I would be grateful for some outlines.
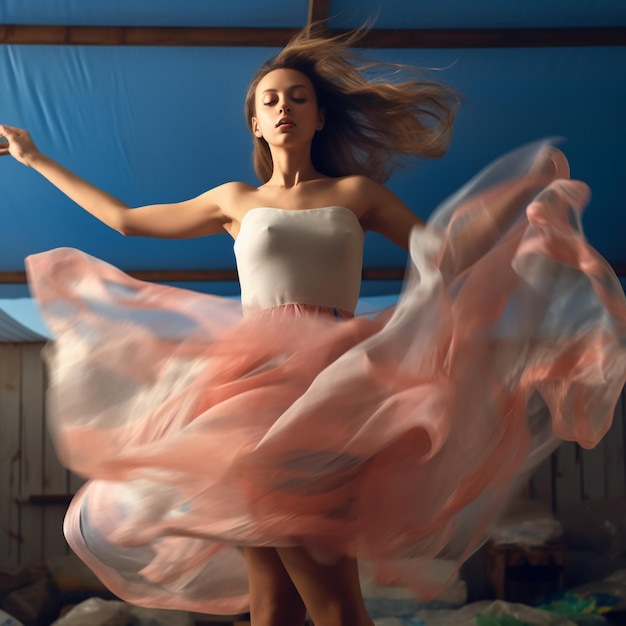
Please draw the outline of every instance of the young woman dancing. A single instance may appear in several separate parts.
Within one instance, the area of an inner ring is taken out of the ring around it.
[[[88,480],[68,511],[64,530],[71,546],[116,594],[134,603],[222,614],[251,611],[253,626],[303,625],[307,609],[316,626],[371,625],[361,593],[359,574],[432,596],[487,536],[489,525],[531,470],[564,438],[592,447],[608,429],[626,373],[626,308],[620,286],[606,262],[585,242],[577,218],[588,198],[585,184],[569,180],[568,164],[560,151],[537,143],[503,158],[460,191],[425,224],[382,184],[402,156],[439,157],[447,150],[458,99],[452,89],[405,69],[405,81],[371,80],[349,48],[353,40],[316,38],[303,33],[259,70],[248,90],[245,115],[254,139],[254,162],[261,186],[232,181],[184,202],[131,208],[40,153],[26,131],[4,124],[0,149],[41,174],[84,209],[124,236],[187,238],[228,232],[234,240],[243,302],[143,283],[76,249],[57,249],[28,258],[29,281],[56,340],[46,351],[50,374],[49,417],[62,461]],[[364,231],[376,231],[410,252],[411,263],[398,305],[373,317],[354,317],[360,286]],[[451,564],[443,580],[428,576],[435,557]]]

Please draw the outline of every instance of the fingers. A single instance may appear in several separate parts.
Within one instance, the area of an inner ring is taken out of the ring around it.
[[[0,125],[0,156],[10,155],[9,144],[11,137],[15,135],[15,128],[11,126],[4,125]]]
[[[0,125],[0,156],[9,155],[9,138],[7,135],[7,128],[9,133],[11,132],[11,127],[3,126],[5,125]]]
[[[7,125],[4,125],[0,124],[0,136],[9,137],[10,135],[14,135],[20,131],[22,130],[19,128]]]
[[[13,140],[16,140],[23,136],[28,136],[27,131],[13,126],[5,125],[0,124],[0,142],[8,143]]]
[[[33,142],[28,131],[12,126],[0,124],[0,156],[12,155],[18,161],[24,164],[28,164],[29,159],[38,152],[37,148]]]
[[[8,153],[8,147],[11,136],[14,136],[14,131],[17,130],[13,127],[5,125],[0,125],[0,153]]]
[[[9,137],[9,135],[11,135],[13,131],[13,127],[4,125],[0,125],[0,141],[4,143],[8,143]]]

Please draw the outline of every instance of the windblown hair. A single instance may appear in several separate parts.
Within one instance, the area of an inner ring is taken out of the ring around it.
[[[402,162],[403,157],[438,158],[447,151],[460,96],[453,88],[431,80],[419,69],[367,60],[349,49],[362,35],[364,31],[356,31],[346,36],[320,37],[303,30],[280,53],[263,64],[252,80],[245,100],[245,112],[248,125],[252,131],[251,121],[255,113],[255,91],[261,79],[275,69],[292,69],[300,71],[310,79],[315,90],[319,107],[324,110],[325,122],[323,130],[317,132],[312,143],[312,162],[317,171],[332,177],[361,174],[383,183]],[[271,178],[273,164],[269,146],[263,138],[254,137],[253,161],[256,174],[263,183]],[[390,72],[406,78],[396,83],[388,78]]]

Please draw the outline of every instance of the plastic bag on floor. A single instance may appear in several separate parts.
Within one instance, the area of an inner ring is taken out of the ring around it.
[[[91,598],[98,597],[108,600],[118,600],[113,595],[84,563],[74,553],[49,559],[46,564],[54,582],[61,594],[64,604],[77,605]]]
[[[159,609],[150,609],[133,606],[131,608],[131,614],[133,617],[132,626],[194,626],[194,621],[190,614],[183,611],[179,611]]]
[[[604,579],[555,594],[539,608],[567,615],[578,624],[594,624],[590,621],[583,622],[583,618],[590,620],[594,616],[610,615],[615,612],[626,613],[626,570],[619,570]]]
[[[593,550],[612,557],[626,556],[626,497],[622,497],[599,501],[593,500],[583,502],[567,510],[561,517],[564,529],[565,544],[571,549],[582,550]]]
[[[52,626],[84,626],[88,624],[90,626],[131,626],[133,617],[130,612],[130,605],[119,601],[109,601],[96,598],[92,598],[80,604],[75,607],[63,617],[53,623]]]
[[[523,498],[519,498],[511,503],[490,533],[491,541],[496,544],[512,544],[520,546],[536,546],[560,540],[563,534],[562,524],[556,519],[548,507],[543,503]]]
[[[23,626],[22,622],[19,621],[7,613],[0,609],[0,626]]]
[[[157,609],[149,609],[135,606],[119,601],[109,601],[96,598],[92,598],[75,607],[66,615],[51,626],[103,626],[193,626],[193,621],[188,612]]]
[[[0,608],[14,619],[30,626],[47,626],[57,616],[62,605],[62,599],[51,578],[50,573],[44,565],[36,564],[28,564],[15,569],[7,570],[0,568]],[[0,626],[4,623],[0,621]]]
[[[571,621],[567,617],[520,604],[510,603],[502,601],[485,601],[471,604],[457,610],[431,610],[419,611],[409,618],[385,618],[374,620],[375,626],[577,626],[576,622]]]
[[[484,610],[479,611],[475,616],[474,626],[571,626],[580,626],[580,622],[574,621],[567,616],[520,604],[494,601]],[[601,618],[596,622],[596,616],[591,616],[593,621],[587,623],[599,625],[607,622]]]
[[[456,564],[439,559],[432,561],[429,570],[432,581],[445,581],[453,579],[438,597],[430,601],[419,601],[412,592],[402,587],[386,586],[377,585],[370,577],[362,576],[362,592],[366,608],[370,616],[374,619],[395,617],[399,618],[410,617],[420,610],[458,609],[467,602],[467,585],[459,576],[456,571]]]

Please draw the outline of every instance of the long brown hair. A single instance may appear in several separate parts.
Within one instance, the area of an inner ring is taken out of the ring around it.
[[[321,37],[304,30],[289,42],[279,54],[265,62],[253,77],[246,96],[245,113],[249,129],[255,112],[255,93],[260,80],[271,71],[284,68],[298,70],[310,78],[316,93],[318,105],[325,113],[324,129],[316,133],[312,145],[311,154],[314,167],[323,174],[335,177],[354,174],[362,174],[384,183],[404,157],[437,158],[445,153],[449,144],[459,97],[453,88],[431,80],[419,69],[367,60],[349,49],[363,34],[363,29],[344,36]],[[273,167],[269,146],[263,138],[254,137],[253,161],[256,174],[263,183],[270,179]],[[394,73],[411,74],[408,78],[399,82],[377,77],[383,71],[388,77],[390,69]]]

